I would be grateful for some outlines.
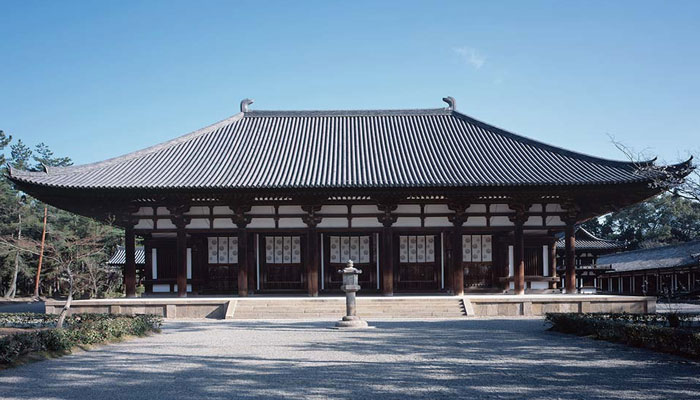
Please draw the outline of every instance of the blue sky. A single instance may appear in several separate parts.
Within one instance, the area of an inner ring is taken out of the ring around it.
[[[0,4],[0,129],[32,145],[44,141],[59,155],[71,156],[77,163],[97,161],[146,147],[213,123],[237,112],[241,98],[255,98],[254,109],[317,109],[424,108],[443,107],[442,96],[453,95],[461,112],[516,133],[573,150],[609,158],[624,158],[610,142],[609,134],[627,145],[673,162],[700,148],[700,1],[473,2],[461,1],[422,2],[334,1],[303,2],[137,1],[5,1]]]

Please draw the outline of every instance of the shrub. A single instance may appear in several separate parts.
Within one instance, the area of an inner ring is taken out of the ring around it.
[[[34,352],[57,352],[68,351],[75,346],[102,343],[118,339],[127,336],[143,336],[150,332],[158,332],[162,322],[162,318],[152,315],[140,315],[134,316],[99,314],[77,314],[67,317],[65,329],[46,329],[23,333],[18,333],[0,338],[0,364],[11,364],[24,355]],[[41,328],[54,327],[57,315],[27,314],[0,314],[0,326]]]
[[[692,328],[692,321],[697,318],[697,314],[679,314],[678,318],[684,326],[679,328],[669,327],[666,316],[655,314],[587,314],[565,313],[548,313],[545,318],[552,326],[551,330],[583,336],[591,336],[598,339],[621,343],[684,356],[694,358],[700,358],[700,331]]]

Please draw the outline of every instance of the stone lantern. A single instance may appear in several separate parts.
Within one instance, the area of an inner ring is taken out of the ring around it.
[[[334,325],[338,328],[367,328],[368,326],[367,322],[360,319],[356,314],[356,292],[360,290],[358,278],[362,271],[354,267],[352,260],[349,260],[345,269],[337,271],[343,275],[343,284],[341,288],[346,294],[346,315]]]

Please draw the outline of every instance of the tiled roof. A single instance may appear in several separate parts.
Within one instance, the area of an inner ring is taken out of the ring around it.
[[[576,241],[575,242],[575,246],[576,250],[613,250],[625,248],[625,244],[617,241],[599,238],[581,227],[577,227],[575,234]],[[557,250],[565,250],[565,242],[562,234],[560,234],[561,238],[556,241]]]
[[[126,255],[124,246],[119,246],[115,252],[108,261],[106,265],[117,266],[121,266],[125,265],[126,259]],[[137,246],[135,250],[135,260],[137,265],[145,265],[145,255],[144,248]]]
[[[700,265],[700,240],[678,244],[611,254],[600,256],[597,262],[598,266],[607,265],[611,265],[615,272],[635,271],[637,270],[660,269],[689,266],[694,265]]]
[[[66,188],[131,188],[152,189],[175,188],[282,188],[455,187],[608,184],[647,181],[649,172],[639,172],[635,163],[606,160],[569,151],[528,139],[481,122],[448,108],[444,109],[345,111],[252,111],[239,113],[225,120],[176,139],[147,149],[93,164],[49,169],[45,172],[30,172],[10,169],[10,178],[19,183]]]

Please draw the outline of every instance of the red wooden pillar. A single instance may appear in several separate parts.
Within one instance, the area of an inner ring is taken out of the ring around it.
[[[394,259],[393,255],[394,251],[394,233],[392,227],[389,226],[382,229],[382,243],[380,251],[380,265],[382,269],[382,294],[386,296],[393,296],[394,274]]]
[[[549,245],[549,270],[550,268],[549,274],[551,278],[557,278],[557,273],[556,269],[557,265],[557,258],[556,241]],[[556,289],[557,285],[557,281],[549,281],[549,289]]]
[[[323,219],[316,214],[321,210],[321,204],[311,204],[302,206],[302,209],[308,213],[301,219],[308,225],[305,263],[306,267],[305,270],[307,282],[307,291],[308,295],[314,297],[318,296],[319,290],[320,261],[319,236],[316,227]]]
[[[462,222],[457,223],[455,222],[450,236],[451,238],[451,259],[452,263],[451,267],[452,275],[452,291],[454,295],[464,295],[464,270],[462,256]]]
[[[565,292],[571,294],[576,293],[576,283],[575,260],[575,230],[573,220],[566,221],[565,236],[565,255],[566,263]]]
[[[521,219],[516,219],[514,222],[515,227],[514,232],[514,294],[519,295],[523,295],[525,291],[525,267],[524,263],[525,259],[524,254],[524,234],[523,229],[524,221]]]
[[[378,207],[383,214],[378,217],[378,221],[383,225],[381,236],[381,244],[379,257],[380,261],[382,288],[382,294],[386,296],[392,296],[394,289],[394,255],[395,251],[394,246],[394,230],[391,226],[397,221],[397,216],[391,212],[397,209],[397,204],[391,204],[386,202],[378,204]]]
[[[239,255],[238,264],[238,295],[243,297],[248,296],[248,277],[250,265],[250,260],[248,248],[248,235],[244,227],[239,227],[238,232],[238,257]]]
[[[319,247],[318,243],[319,241],[319,236],[315,227],[309,227],[307,237],[306,273],[307,275],[307,291],[309,296],[316,297],[319,293],[319,284],[318,286],[320,268]]]
[[[125,256],[124,281],[126,297],[136,297],[136,274],[135,251],[135,236],[133,227],[130,226],[125,229]]]
[[[184,224],[177,224],[177,239],[176,243],[177,261],[177,267],[176,269],[177,275],[178,297],[187,297],[187,238]]]

